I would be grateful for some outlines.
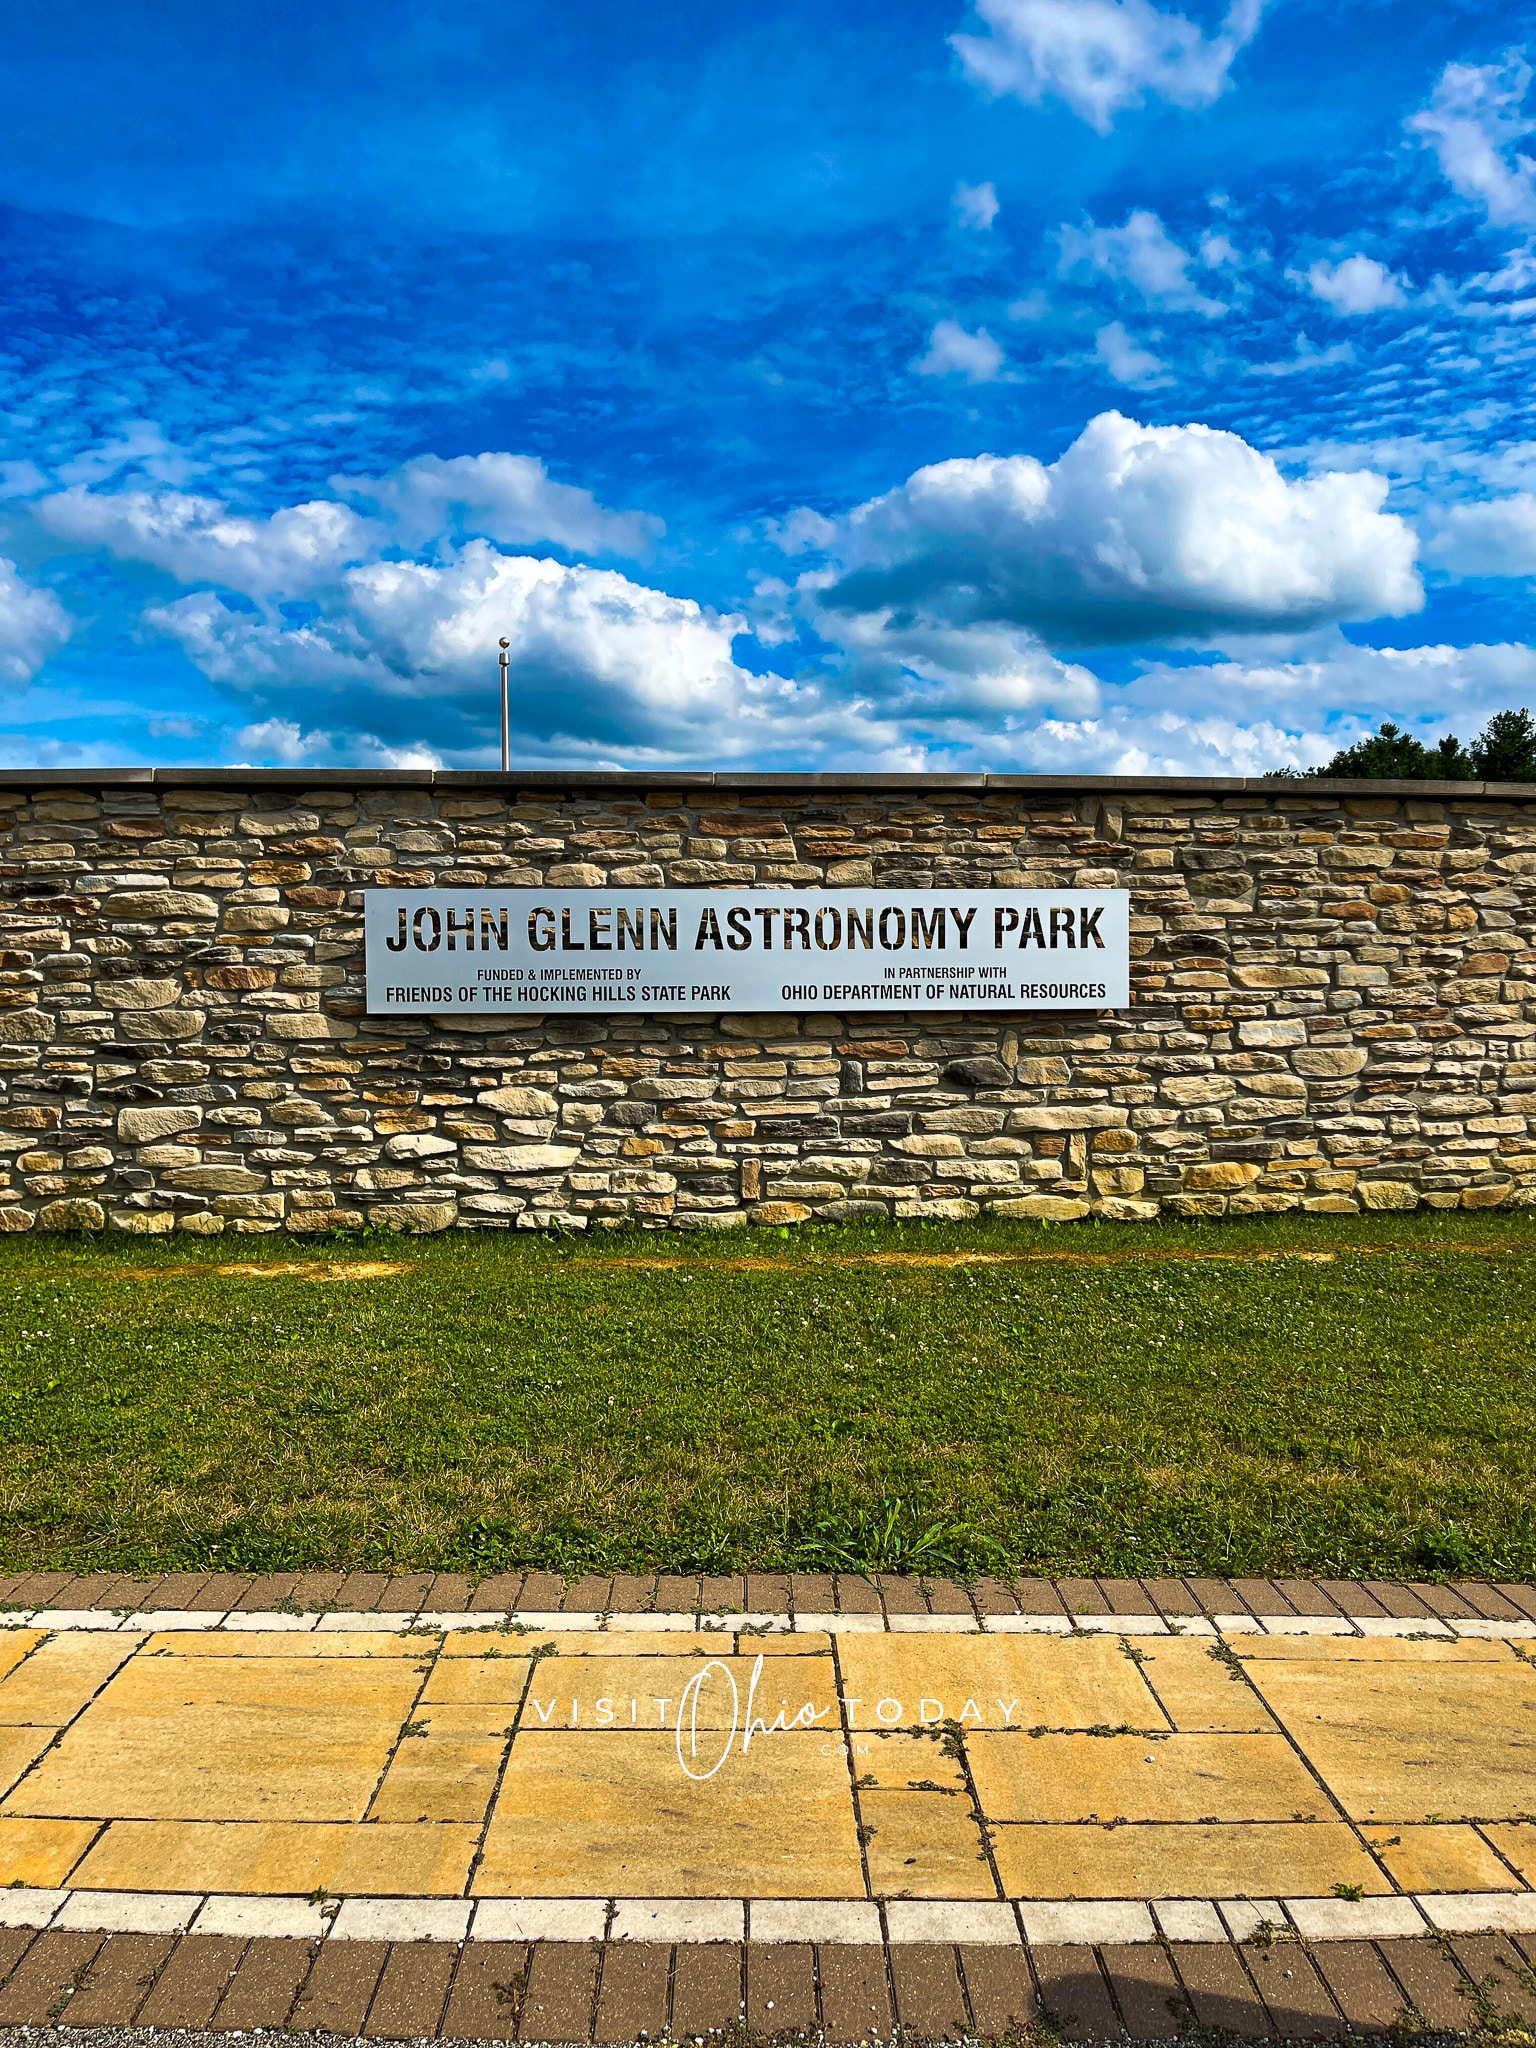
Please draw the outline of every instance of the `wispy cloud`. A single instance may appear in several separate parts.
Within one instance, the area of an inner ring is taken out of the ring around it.
[[[1444,176],[1458,194],[1482,205],[1491,224],[1536,225],[1536,161],[1516,147],[1536,126],[1525,105],[1533,74],[1522,50],[1510,50],[1498,63],[1480,66],[1452,62],[1445,67],[1426,106],[1407,119],[1406,128],[1435,152]]]

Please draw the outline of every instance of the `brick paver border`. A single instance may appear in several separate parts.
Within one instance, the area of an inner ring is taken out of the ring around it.
[[[878,1946],[829,1942],[307,1941],[292,1938],[0,1930],[0,2028],[205,2030],[216,2034],[308,2031],[375,2040],[479,2040],[611,2044],[670,2038],[689,2043],[725,2033],[844,2042],[992,2039],[1039,2025],[1064,2042],[1171,2039],[1183,2035],[1306,2040],[1398,2030],[1463,2033],[1536,2023],[1536,1937],[1499,1935],[1306,1943],[1287,1932],[1238,1941],[1010,1945],[947,1940]]]
[[[980,1578],[971,1582],[890,1575],[751,1574],[730,1576],[505,1574],[474,1581],[465,1575],[317,1572],[264,1575],[178,1573],[155,1577],[37,1572],[0,1577],[0,1610],[48,1614],[342,1614],[461,1620],[463,1616],[606,1617],[732,1615],[821,1627],[833,1616],[844,1626],[1006,1625],[1011,1619],[1061,1628],[1195,1622],[1258,1626],[1425,1624],[1509,1625],[1510,1634],[1536,1627],[1536,1588],[1528,1584],[1235,1578]]]

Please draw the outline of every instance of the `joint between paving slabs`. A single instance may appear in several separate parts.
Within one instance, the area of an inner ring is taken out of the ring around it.
[[[539,1649],[531,1649],[519,1699],[515,1705],[510,1725],[507,1729],[495,1779],[476,1837],[465,1880],[464,1896],[473,1898],[475,1881],[484,1859],[485,1846],[510,1763],[511,1751],[521,1727],[537,1669],[544,1656]],[[558,1654],[558,1649],[552,1646],[547,1654]],[[612,1909],[610,1904],[608,1925],[612,1923]]]
[[[8,1800],[22,1787],[43,1762],[60,1744],[64,1736],[90,1707],[98,1700],[125,1664],[136,1652],[136,1647],[127,1649],[68,1720],[54,1728],[51,1739],[5,1791],[3,1797]],[[94,1833],[61,1877],[61,1885],[67,1885],[69,1877],[95,1849],[111,1824],[110,1818],[102,1818]],[[47,1632],[20,1658],[11,1671],[23,1670],[48,1643],[59,1639],[58,1632]]]

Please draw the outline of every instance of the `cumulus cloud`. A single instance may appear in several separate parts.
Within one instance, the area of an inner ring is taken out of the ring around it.
[[[1382,510],[1387,481],[1365,470],[1286,480],[1272,460],[1233,434],[1199,426],[1149,428],[1107,411],[1050,467],[1029,456],[959,458],[922,468],[898,488],[853,509],[826,544],[827,566],[802,579],[808,601],[834,626],[863,614],[926,614],[952,627],[1004,624],[1027,627],[1049,640],[1083,643],[1304,631],[1332,621],[1409,613],[1424,602],[1414,564],[1416,537],[1403,520]]]
[[[1004,352],[984,326],[973,335],[952,319],[942,319],[933,328],[926,352],[914,360],[911,367],[917,374],[929,376],[958,375],[973,383],[995,381],[1001,373],[1005,359]]]
[[[211,581],[256,598],[278,592],[298,596],[333,578],[343,566],[382,544],[383,536],[344,505],[320,500],[281,510],[264,519],[236,514],[218,500],[171,491],[100,493],[77,486],[39,501],[36,515],[47,531],[77,548],[102,547],[118,559],[149,564],[182,582]]]
[[[1455,574],[1476,577],[1536,577],[1536,493],[1522,492],[1498,499],[1453,505],[1432,516],[1425,550],[1427,558]]]
[[[1431,746],[1449,729],[1463,736],[1479,731],[1493,712],[1536,697],[1536,650],[1514,644],[1378,649],[1354,646],[1331,633],[1304,660],[1229,660],[1195,666],[1150,665],[1132,685],[1109,692],[1090,718],[1046,718],[1028,732],[1025,744],[1030,768],[1057,773],[1244,775],[1316,767],[1390,718]]]
[[[1443,70],[1427,105],[1409,118],[1405,127],[1435,152],[1443,175],[1460,196],[1480,203],[1494,225],[1536,225],[1536,161],[1515,147],[1536,125],[1523,107],[1533,74],[1521,51],[1511,50],[1498,63],[1482,66],[1452,63]]]
[[[1218,317],[1228,310],[1224,304],[1201,293],[1189,276],[1192,255],[1170,237],[1157,213],[1144,209],[1132,210],[1123,226],[1099,228],[1089,219],[1085,227],[1063,225],[1058,231],[1060,276],[1100,275],[1130,288],[1146,303]]]
[[[389,744],[402,724],[420,730],[423,704],[432,703],[434,730],[454,731],[459,742],[491,718],[498,639],[510,639],[519,729],[577,747],[687,749],[706,734],[710,748],[730,753],[751,744],[754,709],[789,687],[780,678],[751,676],[734,662],[731,644],[747,622],[635,583],[617,572],[498,551],[478,539],[432,563],[387,560],[351,568],[320,614],[301,623],[230,606],[212,591],[195,593],[146,613],[147,626],[176,640],[202,672],[228,689],[266,701],[303,699],[302,726],[349,726],[383,733]]]
[[[994,185],[990,181],[974,186],[963,182],[957,183],[951,200],[957,220],[961,226],[982,231],[990,230],[1001,209]]]
[[[542,460],[497,452],[443,459],[429,454],[412,459],[382,478],[336,478],[332,484],[342,496],[371,505],[390,519],[403,545],[416,545],[445,532],[472,534],[515,547],[550,542],[573,553],[644,557],[665,531],[664,522],[650,514],[606,510],[589,491],[552,480]]]
[[[501,452],[447,459],[418,457],[380,478],[334,478],[337,496],[281,509],[265,517],[242,513],[215,499],[169,489],[105,492],[78,484],[37,501],[35,515],[48,533],[78,548],[102,548],[120,560],[144,563],[184,583],[207,582],[259,599],[305,597],[336,583],[343,571],[396,549],[417,550],[438,538],[477,535],[514,546],[550,543],[574,553],[640,555],[665,529],[646,513],[607,511],[588,491],[557,483],[538,459]]]
[[[1330,305],[1337,313],[1347,316],[1365,315],[1405,304],[1403,281],[1375,259],[1357,253],[1335,264],[1320,259],[1312,264],[1304,276],[1313,295]]]
[[[1114,381],[1130,388],[1145,390],[1171,381],[1165,365],[1157,356],[1133,341],[1122,323],[1115,321],[1102,326],[1096,333],[1094,358],[1108,373]]]
[[[16,685],[26,685],[49,658],[66,642],[73,629],[73,621],[52,592],[31,587],[20,577],[13,562],[0,557],[0,681]]]
[[[1117,113],[1154,95],[1186,109],[1206,106],[1225,90],[1233,60],[1258,29],[1262,0],[1233,0],[1219,29],[1210,38],[1181,14],[1161,11],[1147,0],[977,0],[976,10],[988,33],[955,35],[949,39],[969,74],[989,92],[1036,104],[1049,97],[1059,99],[1102,134],[1108,132]]]

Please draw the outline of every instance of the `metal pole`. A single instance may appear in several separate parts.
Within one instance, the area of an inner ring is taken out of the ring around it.
[[[501,767],[503,774],[510,771],[509,656],[509,639],[503,638],[499,641],[500,651]]]

